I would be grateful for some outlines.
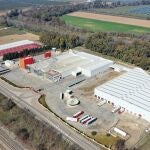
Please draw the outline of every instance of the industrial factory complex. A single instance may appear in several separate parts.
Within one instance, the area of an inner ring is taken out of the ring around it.
[[[25,103],[29,103],[30,107],[29,108],[41,109],[40,112],[45,113],[43,112],[49,113],[42,107],[50,108],[53,113],[57,115],[58,120],[62,121],[81,132],[89,137],[94,136],[90,133],[94,132],[101,133],[98,135],[103,135],[107,138],[110,138],[106,135],[125,140],[130,144],[134,145],[144,133],[150,131],[150,77],[149,73],[140,68],[125,64],[115,62],[89,53],[85,50],[71,49],[63,52],[56,48],[51,48],[53,49],[44,50],[43,54],[41,54],[34,56],[29,55],[18,59],[1,61],[0,68],[0,74],[2,77],[0,80],[3,85],[6,80],[13,85],[20,85],[15,87],[11,86],[7,83],[6,86],[9,88],[14,88],[9,91],[17,93],[17,97],[21,96]],[[18,52],[27,49],[37,48],[42,46],[29,40],[24,40],[8,44],[0,45],[0,56],[10,52]],[[43,107],[41,102],[33,99],[42,96],[44,103]],[[30,87],[28,88],[22,88],[15,90],[16,87]]]
[[[114,71],[121,71],[121,66],[114,64],[114,62],[103,58],[86,53],[77,51],[70,50],[67,52],[62,53],[57,56],[55,51],[51,51],[45,52],[42,58],[38,59],[34,58],[30,56],[20,59],[19,62],[20,67],[27,70],[31,73],[34,74],[43,79],[48,79],[54,82],[58,82],[69,76],[72,76],[76,78],[81,75],[89,78],[93,77],[97,75],[103,75],[106,71],[110,69],[114,69]],[[101,101],[106,101],[111,104],[115,106],[119,109],[129,112],[139,117],[141,117],[149,121],[150,121],[150,77],[145,71],[139,68],[132,69],[126,69],[122,75],[95,88],[94,95]]]

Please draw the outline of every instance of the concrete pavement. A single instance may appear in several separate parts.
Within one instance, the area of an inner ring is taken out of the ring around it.
[[[15,103],[22,108],[26,108],[30,110],[33,113],[41,120],[53,126],[54,127],[63,134],[69,139],[74,142],[76,143],[82,148],[86,150],[101,150],[100,145],[97,144],[88,139],[66,124],[58,118],[52,113],[38,103],[39,102],[35,100],[32,103],[21,98],[12,92],[11,88],[13,87],[7,83],[4,83],[4,82],[0,80],[0,92],[1,92],[6,96],[14,100]]]

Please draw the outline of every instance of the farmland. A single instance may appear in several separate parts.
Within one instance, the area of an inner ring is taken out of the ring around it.
[[[134,33],[138,34],[143,33],[150,33],[150,28],[140,27],[138,26],[128,25],[117,23],[105,21],[98,20],[85,18],[78,17],[66,15],[65,14],[62,18],[66,23],[67,24],[72,25],[70,26],[74,26],[91,31],[96,32],[117,32]]]
[[[28,32],[24,30],[20,30],[16,28],[10,27],[8,27],[0,26],[0,44],[4,44],[17,41],[27,39],[35,41],[38,41],[39,40],[39,36]]]
[[[0,39],[0,44],[4,44],[18,41],[26,39],[34,41],[38,41],[39,40],[39,36],[31,33],[26,32],[28,33],[20,34],[14,34],[5,36],[1,36]]]
[[[137,18],[146,19],[150,19],[150,5],[140,5],[138,6],[127,6],[119,7],[104,9],[105,8],[97,9],[90,9],[87,11],[92,12],[100,14],[99,13],[101,14],[103,13],[105,14],[118,15],[130,17]]]

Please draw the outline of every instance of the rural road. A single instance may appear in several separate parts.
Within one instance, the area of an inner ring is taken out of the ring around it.
[[[32,103],[19,97],[13,92],[12,93],[11,86],[7,83],[5,82],[0,79],[0,92],[4,94],[6,96],[14,100],[14,101],[18,106],[22,108],[26,108],[32,112],[32,113],[36,115],[36,119],[37,118],[46,123],[51,125],[59,131],[69,139],[74,142],[76,143],[82,148],[86,150],[102,150],[99,145],[95,145],[97,144],[91,141],[90,141],[82,135],[80,134],[75,130],[74,130],[68,126],[68,125],[63,122],[52,113],[38,103],[39,102],[34,100],[34,104],[32,101]]]

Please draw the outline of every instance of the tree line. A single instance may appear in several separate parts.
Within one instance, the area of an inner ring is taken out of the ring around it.
[[[92,35],[86,40],[85,45],[85,47],[92,50],[93,51],[101,53],[105,55],[113,56],[114,57],[126,62],[133,64],[142,68],[146,70],[150,70],[150,41],[142,41],[137,39],[129,42],[129,41],[117,39],[112,36],[111,36],[106,33],[97,33]]]
[[[61,50],[73,48],[80,45],[81,43],[79,36],[74,34],[63,34],[52,32],[45,32],[43,33],[42,33],[40,37],[40,41],[46,45],[51,46],[49,47],[53,47],[60,48]]]

